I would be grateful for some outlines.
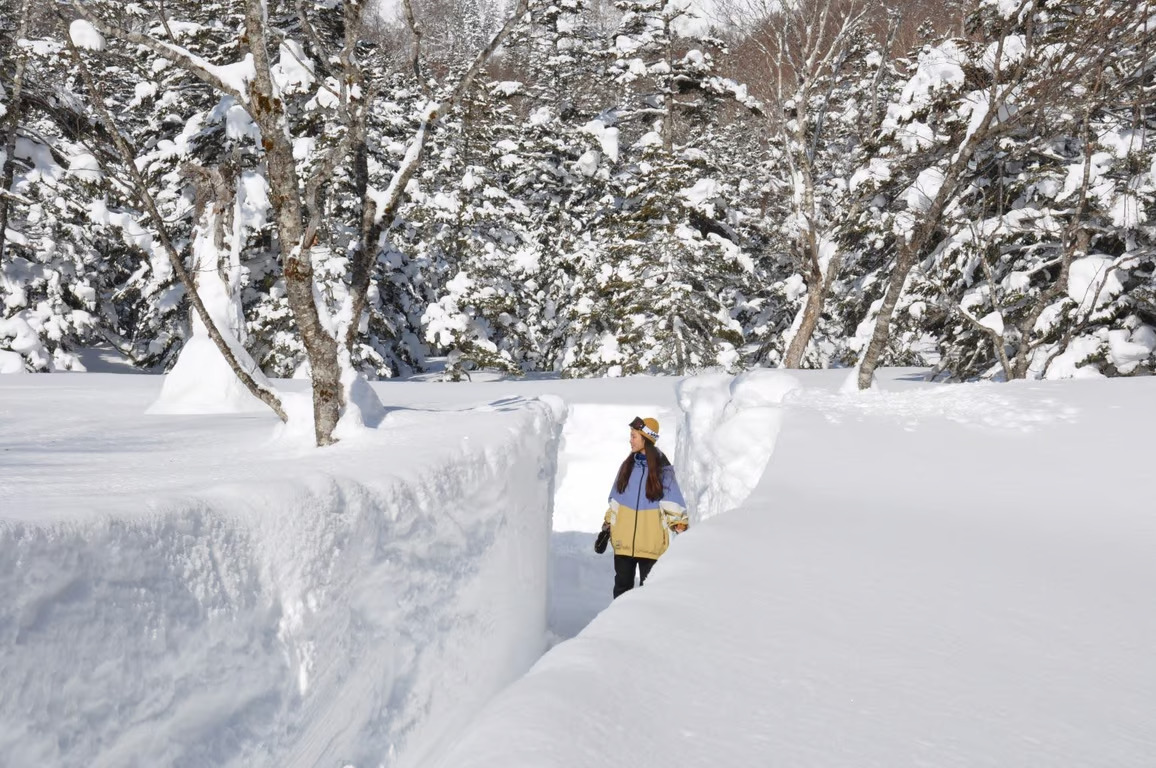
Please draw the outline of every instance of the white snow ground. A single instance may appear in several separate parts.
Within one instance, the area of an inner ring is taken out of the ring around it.
[[[738,378],[650,379],[375,385],[390,411],[380,428],[319,452],[277,438],[269,415],[143,416],[159,389],[158,377],[91,374],[0,377],[0,766],[594,766],[1153,766],[1156,753],[1155,521],[1151,468],[1156,380],[929,385],[896,371],[878,393],[841,394],[847,372],[759,373]],[[695,520],[660,562],[646,586],[609,605],[611,559],[589,550],[614,469],[626,452],[626,416],[657,414]]]

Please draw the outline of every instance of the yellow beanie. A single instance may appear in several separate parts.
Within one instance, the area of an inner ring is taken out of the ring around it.
[[[659,421],[651,417],[644,418],[636,417],[629,425],[631,428],[638,431],[653,444],[659,439]]]

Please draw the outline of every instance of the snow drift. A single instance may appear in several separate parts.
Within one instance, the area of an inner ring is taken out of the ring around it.
[[[1156,700],[1156,615],[1150,610],[1156,530],[1149,489],[1154,380],[928,386],[909,372],[889,372],[870,393],[846,391],[847,371],[759,372],[737,377],[377,385],[391,409],[383,425],[320,452],[273,440],[269,415],[140,416],[159,388],[157,377],[58,376],[0,379],[0,760],[16,765],[325,765],[408,768],[581,768],[613,762],[643,766],[796,765],[1149,766],[1156,747],[1150,702]],[[610,561],[590,551],[611,473],[625,451],[624,416],[657,413],[697,519],[657,565],[646,585],[609,605]],[[552,491],[566,510],[547,531]],[[546,646],[547,625],[560,642],[522,674]]]
[[[748,458],[768,436],[778,440],[767,470],[740,508],[694,525],[657,564],[646,585],[616,600],[575,638],[550,650],[529,673],[499,695],[427,765],[431,768],[585,768],[596,765],[697,768],[776,765],[859,768],[863,766],[1150,766],[1156,749],[1152,704],[1156,699],[1156,612],[1151,611],[1156,521],[1143,489],[1151,458],[1153,380],[940,386],[890,379],[883,391],[840,393],[846,371],[793,373],[805,387],[786,396],[777,436],[756,429],[716,431],[729,455]],[[708,397],[695,421],[723,412],[728,382],[704,380],[682,388]],[[706,477],[727,472],[706,462]]]
[[[77,379],[37,377],[38,390],[9,386],[5,392],[3,472],[0,559],[0,762],[11,766],[380,765],[403,748],[417,755],[538,658],[545,646],[546,576],[559,406],[515,398],[454,415],[452,434],[442,413],[398,410],[383,434],[296,456],[288,447],[264,443],[268,418],[243,423],[224,442],[240,443],[243,452],[197,442],[206,417],[165,421],[169,444],[143,446],[135,439],[151,426],[141,414],[157,386],[133,381],[126,395],[94,414]],[[59,419],[36,442],[32,414],[21,411],[35,397]]]

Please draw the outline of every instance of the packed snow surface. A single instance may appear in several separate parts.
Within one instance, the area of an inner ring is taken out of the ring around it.
[[[638,766],[1151,766],[1156,749],[1156,612],[1151,611],[1156,523],[1150,499],[1155,387],[1150,379],[954,385],[924,384],[914,372],[892,372],[867,394],[845,388],[850,372],[754,372],[738,376],[453,384],[413,381],[374,384],[388,411],[382,423],[321,451],[287,439],[269,413],[144,415],[160,391],[161,377],[88,374],[0,377],[0,766],[54,766]],[[627,422],[636,415],[655,416],[691,507],[692,529],[675,539],[646,584],[610,604],[611,557],[591,552],[614,471],[627,452]]]
[[[1156,573],[1156,517],[1151,502],[1151,436],[1155,427],[1152,380],[938,386],[892,382],[877,392],[842,394],[837,389],[846,372],[795,375],[803,387],[787,395],[772,459],[760,482],[740,508],[698,523],[659,561],[645,587],[621,597],[575,638],[554,648],[524,677],[488,704],[482,715],[429,765],[479,768],[613,766],[1151,766],[1156,750],[1156,655],[1156,612],[1151,609]],[[769,433],[753,423],[745,444],[753,448]]]

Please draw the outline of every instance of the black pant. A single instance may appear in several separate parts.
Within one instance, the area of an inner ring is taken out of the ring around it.
[[[615,580],[612,597],[616,598],[634,587],[635,570],[636,566],[640,577],[640,585],[644,583],[656,560],[651,558],[637,557],[614,554]]]

